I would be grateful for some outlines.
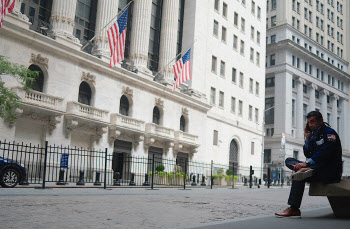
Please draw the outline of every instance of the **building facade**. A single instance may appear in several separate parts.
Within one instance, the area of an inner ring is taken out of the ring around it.
[[[349,87],[350,77],[348,73],[349,67],[348,56],[349,58],[348,30],[349,26],[347,12],[350,7],[348,1],[322,0],[289,0],[285,1],[267,0],[267,38],[266,71],[265,126],[266,132],[264,152],[265,151],[265,164],[283,164],[285,157],[294,157],[300,160],[305,160],[303,152],[304,137],[303,130],[306,123],[306,114],[311,111],[316,110],[320,111],[324,117],[324,121],[328,123],[338,132],[342,142],[344,167],[344,175],[350,175],[350,148],[349,139],[350,135],[349,96]],[[286,142],[284,150],[281,146],[281,135],[285,133]]]
[[[115,0],[92,1],[82,0],[16,1],[15,11],[6,17],[0,32],[0,55],[8,57],[10,61],[40,72],[39,78],[33,86],[31,93],[25,93],[11,76],[0,76],[5,86],[17,92],[21,99],[22,108],[16,110],[17,120],[13,123],[0,122],[0,139],[42,145],[46,141],[56,144],[109,150],[122,156],[128,155],[145,157],[155,154],[162,158],[182,160],[214,161],[221,164],[260,168],[262,163],[265,66],[265,4],[258,1],[186,0],[136,0],[129,7],[125,60],[113,68],[109,68],[110,54],[106,30],[117,17],[117,13],[126,6],[129,1]],[[169,92],[175,79],[171,65],[191,47],[191,79],[173,93]],[[242,169],[241,174],[250,172]],[[93,42],[87,42],[95,36]]]

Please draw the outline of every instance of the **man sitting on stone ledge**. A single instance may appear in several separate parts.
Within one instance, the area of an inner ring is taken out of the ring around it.
[[[307,114],[307,123],[304,129],[305,143],[303,148],[305,157],[308,158],[305,163],[292,158],[287,158],[285,163],[288,168],[296,172],[292,176],[292,184],[290,194],[288,201],[289,207],[281,213],[274,213],[277,217],[300,218],[301,216],[300,208],[306,182],[321,182],[325,184],[336,183],[340,182],[342,171],[342,149],[339,137],[335,130],[331,128],[328,124],[323,121],[323,118],[321,113],[317,111],[313,111]]]

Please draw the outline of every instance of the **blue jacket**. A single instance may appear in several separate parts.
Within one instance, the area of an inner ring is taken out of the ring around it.
[[[327,184],[332,183],[336,183],[340,182],[342,173],[342,149],[340,140],[338,135],[335,130],[330,127],[327,123],[323,123],[317,130],[313,131],[311,137],[309,141],[305,141],[305,144],[303,148],[305,157],[307,158],[311,158],[315,164],[311,167],[315,169],[317,174],[320,178],[321,182]]]

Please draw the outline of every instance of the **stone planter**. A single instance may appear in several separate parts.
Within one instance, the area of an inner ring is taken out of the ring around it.
[[[226,186],[227,184],[227,183],[224,177],[220,178],[218,177],[214,179],[214,185],[222,186]]]
[[[170,185],[179,186],[183,186],[184,184],[184,177],[182,176],[175,176],[171,177],[167,177],[169,178],[169,183]]]
[[[169,177],[165,174],[164,176],[160,176],[157,174],[155,174],[153,175],[154,179],[154,183],[152,184],[163,185],[169,185],[168,178]],[[149,181],[151,185],[152,182],[152,175],[149,175]]]

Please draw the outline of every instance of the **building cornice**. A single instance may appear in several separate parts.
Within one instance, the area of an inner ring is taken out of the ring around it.
[[[19,40],[23,43],[32,46],[32,48],[38,51],[43,49],[47,53],[55,53],[55,55],[74,63],[89,71],[93,70],[103,75],[115,78],[121,81],[144,89],[155,93],[160,96],[179,102],[190,107],[207,112],[211,107],[210,105],[195,98],[177,91],[171,92],[169,88],[159,83],[142,77],[142,76],[119,67],[109,68],[109,64],[94,56],[79,50],[75,50],[65,45],[58,42],[51,38],[38,33],[34,31],[22,28],[14,24],[4,21],[3,26],[0,32],[1,37],[7,36]]]
[[[278,30],[285,27],[293,31],[305,39],[308,40],[309,43],[312,43],[313,46],[317,46],[319,48],[324,52],[332,56],[332,57],[341,61],[345,64],[349,65],[349,62],[346,60],[336,55],[332,52],[331,52],[327,49],[318,43],[314,40],[310,39],[309,37],[304,35],[303,33],[296,29],[294,27],[287,23],[285,23],[268,29],[267,32],[271,31]],[[343,46],[346,48],[346,45]]]

